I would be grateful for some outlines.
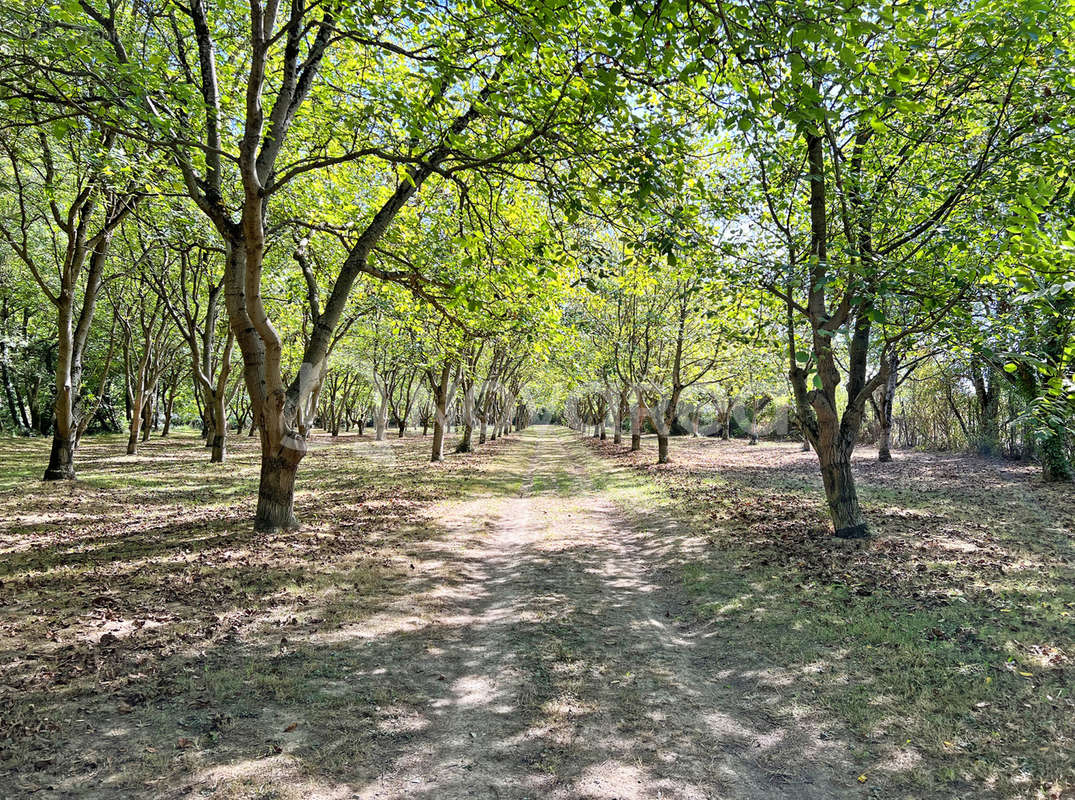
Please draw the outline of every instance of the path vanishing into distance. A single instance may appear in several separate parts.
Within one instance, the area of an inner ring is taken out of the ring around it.
[[[749,618],[734,614],[700,615],[686,575],[701,564],[722,586],[722,605],[751,592],[753,613],[765,613],[766,596],[722,566],[728,557],[698,530],[673,519],[658,483],[623,460],[599,454],[567,429],[537,426],[431,468],[420,436],[380,443],[325,439],[310,455],[300,506],[304,528],[290,533],[257,534],[232,496],[257,475],[256,449],[236,447],[225,472],[194,480],[204,454],[185,441],[162,440],[141,459],[158,458],[163,466],[152,484],[116,490],[143,462],[90,456],[83,492],[69,498],[44,493],[35,502],[58,518],[18,517],[23,489],[5,494],[14,542],[36,542],[7,556],[0,656],[0,797],[184,800],[525,800],[835,800],[870,797],[879,783],[858,781],[864,766],[838,723],[819,715],[820,702],[803,677],[829,667],[761,643]]]
[[[361,753],[370,779],[339,788],[338,797],[450,800],[457,798],[691,798],[833,798],[862,795],[841,750],[807,712],[793,713],[773,666],[780,654],[747,653],[724,646],[719,627],[692,629],[678,579],[676,552],[692,545],[668,523],[646,515],[646,490],[627,473],[602,462],[567,430],[536,427],[496,455],[494,484],[475,488],[475,497],[448,504],[442,520],[446,530],[416,557],[414,585],[391,608],[355,627],[324,635],[324,641],[355,646],[351,634],[365,640],[351,657],[361,663],[359,685],[337,685],[336,691],[375,691],[381,698],[379,736]],[[309,792],[337,793],[309,776]],[[293,785],[298,776],[278,776]]]

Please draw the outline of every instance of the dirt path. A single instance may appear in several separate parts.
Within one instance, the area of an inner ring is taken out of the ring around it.
[[[660,533],[635,508],[622,510],[604,485],[608,468],[567,433],[529,431],[498,467],[522,486],[516,497],[467,501],[454,506],[444,522],[453,532],[428,553],[421,569],[435,568],[438,559],[464,559],[461,582],[428,586],[379,620],[380,634],[406,629],[421,636],[394,655],[385,679],[405,699],[395,725],[407,734],[377,747],[380,775],[350,796],[362,798],[730,798],[831,798],[856,795],[853,768],[843,763],[840,751],[807,716],[786,713],[787,705],[757,688],[765,666],[753,655],[724,651],[718,631],[693,631],[675,618],[686,603],[656,560]]]

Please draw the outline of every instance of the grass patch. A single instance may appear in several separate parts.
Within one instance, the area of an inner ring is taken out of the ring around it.
[[[833,539],[825,520],[816,461],[793,446],[673,440],[673,465],[653,467],[652,443],[634,456],[591,442],[604,459],[628,464],[664,496],[654,506],[702,534],[707,545],[681,565],[681,578],[692,598],[696,625],[717,630],[729,645],[777,655],[777,666],[761,678],[795,701],[825,709],[852,737],[868,788],[879,797],[1055,797],[1075,784],[1075,626],[1075,564],[1072,486],[1041,485],[1033,468],[961,455],[905,454],[892,465],[875,464],[864,450],[856,462],[857,479],[875,538],[862,546]]]

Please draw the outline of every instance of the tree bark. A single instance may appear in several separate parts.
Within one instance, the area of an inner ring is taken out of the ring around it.
[[[382,397],[379,405],[376,410],[374,419],[375,427],[375,441],[384,441],[386,437],[388,397],[386,392]]]
[[[73,437],[58,424],[54,431],[49,463],[43,479],[47,481],[60,480],[73,480],[75,476],[73,461]]]
[[[439,376],[427,371],[433,392],[435,405],[435,415],[432,444],[431,462],[439,462],[443,460],[443,448],[447,418],[448,394],[448,387],[451,374],[451,368],[449,363],[445,362],[440,371]]]
[[[880,417],[880,436],[878,458],[879,462],[892,462],[892,457],[890,451],[893,409],[895,395],[898,383],[899,357],[895,352],[889,356],[889,373],[882,389],[881,400],[879,405]]]
[[[266,434],[262,433],[262,450],[263,454],[255,522],[255,530],[267,532],[298,529],[299,524],[294,512],[294,489],[298,464],[301,459],[301,452],[291,451],[285,448],[279,455],[271,454],[273,447]]]
[[[213,405],[214,428],[211,440],[211,454],[210,463],[224,463],[226,451],[227,419],[224,404],[224,392],[216,392],[212,399]]]
[[[622,430],[624,417],[626,413],[627,401],[626,391],[621,391],[616,408],[615,417],[614,437],[613,438],[614,444],[618,445],[622,444]]]
[[[636,397],[636,401],[632,408],[631,415],[631,439],[630,452],[636,452],[641,450],[641,422],[642,414],[641,401],[640,397]]]
[[[826,498],[836,537],[847,539],[860,539],[869,537],[868,529],[863,518],[851,469],[850,451],[838,445],[818,447],[818,452]]]
[[[55,425],[49,463],[42,478],[47,481],[75,479],[73,460],[76,421],[74,417],[74,338],[72,324],[72,302],[69,294],[62,294],[57,305],[59,328],[59,335],[55,373],[56,391],[54,402]]]
[[[472,449],[472,440],[473,426],[469,422],[464,425],[462,437],[460,442],[456,448],[455,452],[460,453],[470,452]]]
[[[669,438],[667,434],[657,433],[658,447],[658,464],[663,464],[668,463],[669,455]]]

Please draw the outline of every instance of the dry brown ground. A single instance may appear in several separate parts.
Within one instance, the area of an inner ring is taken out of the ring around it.
[[[252,533],[247,516],[256,475],[255,453],[238,439],[229,463],[213,469],[190,438],[152,442],[135,458],[120,457],[119,439],[99,439],[84,447],[81,480],[74,486],[46,486],[34,480],[45,447],[4,442],[0,483],[0,797],[155,798],[773,798],[1047,796],[1071,776],[1070,619],[1072,513],[1069,490],[1039,486],[1024,468],[961,457],[906,455],[892,468],[858,464],[879,538],[860,549],[833,544],[822,530],[813,464],[790,447],[674,441],[675,465],[657,470],[608,446],[588,448],[570,433],[544,428],[429,466],[420,436],[382,445],[350,437],[322,438],[303,466],[299,533],[268,537]],[[1004,613],[1017,628],[999,643],[989,620]],[[979,669],[994,648],[1006,657]]]

